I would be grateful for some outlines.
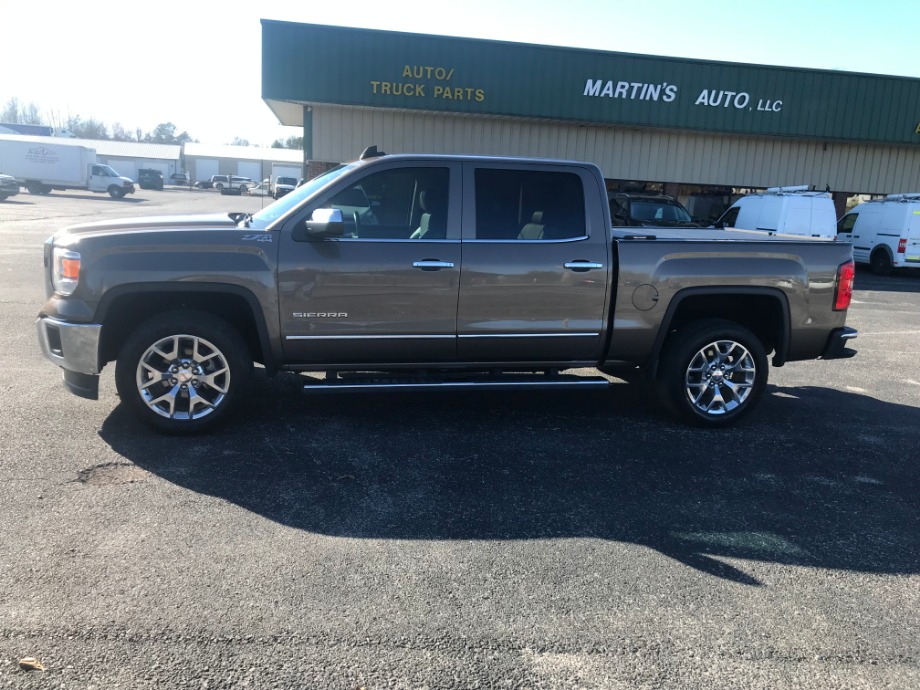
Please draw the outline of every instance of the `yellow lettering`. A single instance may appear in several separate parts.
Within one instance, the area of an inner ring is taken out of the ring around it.
[[[413,76],[411,68],[409,65],[405,65],[404,68],[402,75],[405,79],[406,77],[410,78]]]
[[[483,89],[476,89],[476,95],[475,97],[477,102],[483,102],[485,99],[485,94]],[[920,125],[917,126],[920,127]]]
[[[372,88],[372,92],[376,94],[377,92],[377,88],[380,83],[379,81],[371,81]]]
[[[445,89],[441,86],[438,85],[434,86],[433,94],[435,98],[437,98],[441,97],[444,90]]]
[[[391,92],[391,86],[390,82],[383,82],[381,85],[381,93],[384,94],[390,94]]]
[[[915,130],[915,134],[920,134],[920,122],[918,122],[916,127]]]

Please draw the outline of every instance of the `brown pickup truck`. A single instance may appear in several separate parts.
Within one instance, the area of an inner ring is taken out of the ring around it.
[[[607,386],[603,375],[577,376],[566,370],[596,368],[608,376],[653,381],[667,407],[687,420],[712,427],[732,422],[753,408],[766,386],[770,353],[774,367],[797,360],[845,358],[856,353],[845,346],[857,333],[845,325],[854,274],[850,245],[724,230],[612,228],[603,176],[596,165],[570,161],[434,155],[384,155],[372,147],[358,159],[311,180],[254,215],[232,214],[107,221],[71,226],[48,238],[44,254],[48,300],[38,315],[38,336],[44,354],[63,369],[64,383],[74,394],[96,399],[102,367],[114,360],[116,386],[123,403],[156,429],[174,433],[198,431],[218,423],[245,401],[256,361],[267,369],[318,373],[304,379],[306,390],[556,387]]]

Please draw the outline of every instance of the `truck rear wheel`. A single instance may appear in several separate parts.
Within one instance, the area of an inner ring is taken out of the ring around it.
[[[672,335],[661,356],[657,385],[661,399],[670,410],[683,419],[702,426],[717,427],[732,423],[746,414],[755,406],[765,390],[768,376],[767,358],[763,345],[755,335],[737,323],[720,319],[707,319],[690,325]]]
[[[253,365],[247,346],[238,332],[225,321],[206,313],[192,310],[177,310],[158,315],[137,328],[125,342],[116,363],[116,387],[123,402],[145,423],[159,431],[172,434],[196,433],[211,428],[225,420],[245,397],[252,379]]]

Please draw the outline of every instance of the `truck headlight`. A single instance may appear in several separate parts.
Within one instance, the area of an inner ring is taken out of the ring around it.
[[[62,295],[71,295],[78,286],[81,261],[80,253],[68,248],[54,246],[52,254],[52,285],[55,291]]]

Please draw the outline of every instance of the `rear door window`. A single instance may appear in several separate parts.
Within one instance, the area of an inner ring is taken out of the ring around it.
[[[561,240],[587,237],[584,193],[580,177],[575,173],[508,169],[476,168],[475,173],[475,208],[476,228],[475,239],[507,241]]]

